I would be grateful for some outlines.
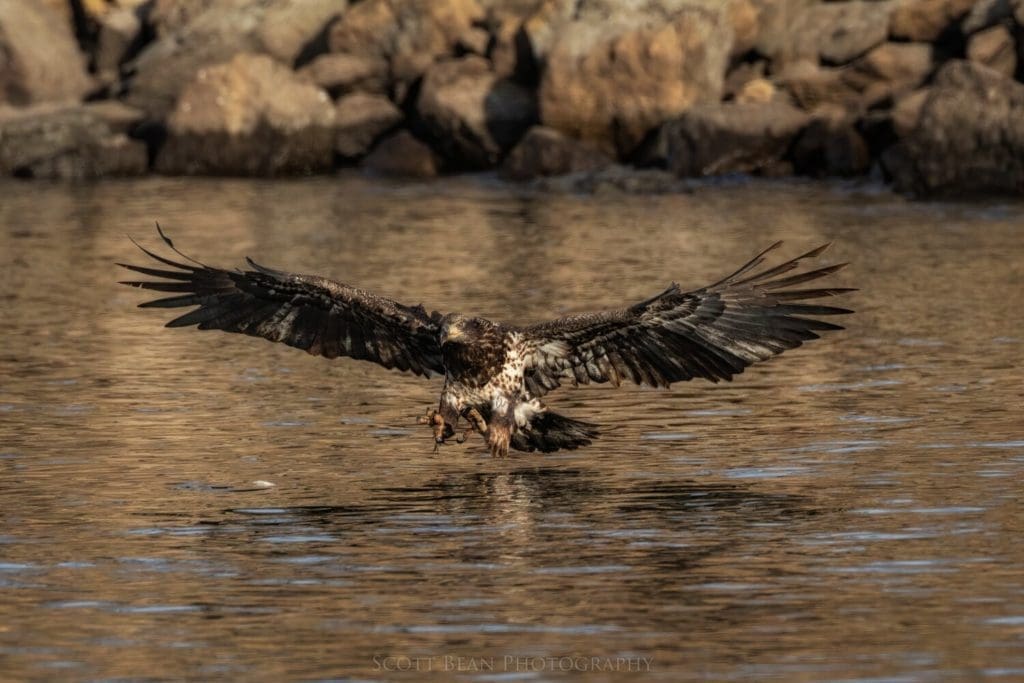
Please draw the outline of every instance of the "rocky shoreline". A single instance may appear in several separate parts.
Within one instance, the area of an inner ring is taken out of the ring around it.
[[[725,175],[883,178],[898,191],[924,197],[1022,193],[1024,184],[1024,0],[225,0],[0,0],[0,175],[24,178],[81,179],[148,174],[263,176],[314,174],[357,165],[373,173],[418,177],[493,169],[514,182],[573,174],[621,175],[623,167],[664,180]]]

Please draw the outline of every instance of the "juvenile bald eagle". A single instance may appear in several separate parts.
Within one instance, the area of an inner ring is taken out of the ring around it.
[[[288,273],[264,267],[247,258],[250,270],[224,270],[204,265],[180,252],[157,226],[165,245],[185,261],[172,260],[140,247],[145,254],[174,270],[119,264],[125,268],[160,280],[122,282],[127,285],[173,294],[139,306],[164,308],[197,307],[167,323],[168,327],[196,326],[261,337],[330,358],[346,356],[425,376],[442,375],[445,379],[438,408],[420,420],[433,426],[436,445],[454,437],[462,418],[469,423],[459,442],[473,429],[484,435],[493,456],[506,456],[509,449],[549,452],[589,445],[597,436],[597,426],[551,413],[540,398],[567,381],[571,385],[626,381],[660,388],[695,378],[729,380],[750,365],[817,338],[818,331],[843,329],[816,317],[851,313],[846,309],[803,302],[854,291],[848,288],[793,289],[838,271],[844,263],[786,275],[825,250],[828,244],[776,266],[754,272],[780,243],[774,244],[729,276],[703,288],[684,293],[676,283],[655,296],[622,309],[572,316],[529,326],[513,326],[458,314],[428,313],[421,305],[410,306],[322,277]]]

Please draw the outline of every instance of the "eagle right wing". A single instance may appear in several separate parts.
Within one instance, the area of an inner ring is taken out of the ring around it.
[[[777,242],[725,279],[700,289],[685,293],[675,284],[656,296],[624,309],[568,317],[518,330],[526,347],[526,383],[533,395],[543,395],[566,380],[576,384],[629,381],[658,387],[689,379],[728,380],[752,364],[801,345],[805,341],[818,338],[818,331],[843,329],[816,317],[851,313],[848,309],[804,302],[854,291],[848,288],[796,289],[792,287],[830,275],[847,264],[840,264],[782,277],[799,266],[801,261],[819,256],[828,244],[782,264],[753,274],[767,253],[779,246]]]
[[[137,246],[150,257],[174,270],[117,264],[132,271],[162,279],[155,281],[126,281],[121,284],[174,294],[168,297],[142,303],[140,307],[174,308],[198,307],[166,323],[168,327],[197,326],[202,330],[215,329],[261,337],[329,358],[346,356],[425,376],[444,373],[438,338],[441,314],[428,314],[422,306],[410,307],[356,288],[317,276],[291,274],[260,266],[247,258],[251,270],[225,270],[204,265],[181,253],[157,226],[159,233],[165,244],[189,263],[174,261]]]

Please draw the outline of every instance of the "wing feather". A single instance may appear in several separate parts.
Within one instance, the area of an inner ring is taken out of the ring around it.
[[[130,280],[121,284],[174,295],[141,303],[139,307],[166,308],[197,307],[165,323],[169,327],[197,326],[201,329],[216,329],[265,338],[329,358],[343,355],[426,376],[444,373],[438,341],[440,313],[428,314],[422,306],[407,306],[344,284],[315,276],[293,274],[265,267],[247,259],[250,270],[224,270],[207,266],[180,252],[158,226],[158,231],[165,245],[185,261],[181,262],[157,254],[135,243],[148,256],[172,270],[127,264],[117,264],[133,272],[161,279],[152,281]]]
[[[819,257],[828,247],[828,243],[778,265],[757,270],[782,242],[776,242],[727,277],[701,289],[683,293],[675,283],[661,293],[625,309],[572,316],[522,329],[527,358],[526,381],[531,391],[539,396],[559,386],[564,379],[576,384],[629,381],[658,387],[699,377],[712,381],[729,380],[751,365],[820,337],[818,332],[844,329],[819,317],[849,314],[850,310],[813,301],[857,291],[846,287],[795,289],[791,287],[823,278],[843,268],[843,263],[794,273],[805,261]]]

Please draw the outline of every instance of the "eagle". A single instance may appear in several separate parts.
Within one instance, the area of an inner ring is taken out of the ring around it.
[[[675,282],[656,295],[620,309],[570,316],[523,327],[456,313],[429,312],[421,305],[410,306],[324,277],[290,273],[262,266],[247,258],[248,269],[227,270],[206,265],[180,252],[157,224],[158,234],[174,258],[155,253],[134,242],[141,251],[165,268],[118,263],[124,268],[154,279],[120,283],[171,295],[138,304],[144,308],[192,308],[165,325],[240,333],[282,343],[328,359],[344,356],[427,377],[444,376],[438,408],[431,407],[419,422],[431,425],[435,449],[453,438],[460,444],[474,431],[484,436],[493,457],[507,457],[509,450],[551,452],[589,445],[599,434],[597,425],[552,413],[541,399],[563,385],[631,382],[658,388],[697,378],[727,382],[750,366],[819,337],[819,332],[844,329],[819,318],[852,313],[849,309],[821,304],[821,300],[856,290],[843,287],[801,288],[843,268],[846,263],[808,269],[800,265],[821,255],[829,243],[775,266],[759,268],[782,243],[776,242],[728,276],[702,288],[684,292]]]

